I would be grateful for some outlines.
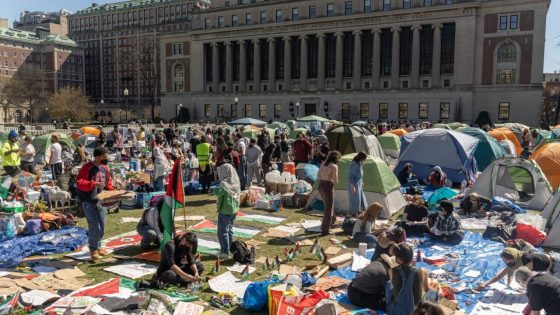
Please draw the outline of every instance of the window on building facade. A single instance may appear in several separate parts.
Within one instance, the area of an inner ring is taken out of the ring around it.
[[[311,19],[316,18],[317,13],[316,12],[316,6],[312,5],[308,7],[308,18]]]
[[[351,104],[349,103],[342,103],[341,106],[341,114],[342,120],[350,120],[351,116]]]
[[[219,79],[220,83],[225,81],[226,73],[226,47],[224,43],[219,43],[218,46],[218,58],[219,66],[218,64],[219,74]]]
[[[205,103],[204,108],[205,117],[208,118],[212,116],[211,113],[211,104],[206,104]]]
[[[400,46],[399,67],[399,71],[400,75],[411,75],[412,57],[412,31],[410,27],[403,27],[401,31],[400,38]]]
[[[296,8],[292,8],[292,21],[294,21],[299,20],[300,16],[299,12],[299,8],[295,7]]]
[[[508,24],[508,16],[503,15],[505,16],[499,16],[499,29],[502,30],[507,30]]]
[[[282,22],[283,20],[283,12],[280,8],[279,10],[276,10],[276,22]]]
[[[267,11],[261,11],[260,14],[260,23],[262,24],[266,24],[268,22],[267,19]]]
[[[411,4],[412,0],[403,0],[403,7],[404,9],[408,9],[411,8]]]
[[[221,118],[224,117],[224,104],[218,104],[217,107],[217,117]]]
[[[424,0],[423,3],[424,6],[431,6],[432,4],[432,0]]]
[[[408,103],[399,103],[399,110],[398,115],[399,119],[407,119],[408,115]]]
[[[247,74],[246,76],[247,80],[252,81],[254,77],[254,71],[253,73],[254,63],[254,44],[250,41],[245,43],[246,68],[245,70]]]
[[[318,38],[315,36],[309,36],[308,39],[308,61],[307,59],[308,67],[308,78],[317,78],[318,72]]]
[[[351,15],[353,14],[353,10],[352,1],[346,1],[344,5],[345,9],[345,15]]]
[[[500,45],[497,51],[496,70],[496,84],[516,84],[517,57],[517,50],[515,46],[511,43],[504,43]]]
[[[388,104],[386,103],[379,103],[379,119],[387,119],[388,117]]]
[[[245,19],[246,25],[251,25],[253,22],[252,17],[252,13],[246,13],[245,15]]]
[[[353,75],[353,61],[354,49],[353,44],[354,40],[352,34],[353,33],[344,33],[343,42],[343,76],[346,77],[352,77]]]
[[[296,37],[291,39],[291,78],[294,79],[299,79],[301,76],[301,39],[300,39]]]
[[[370,0],[364,0],[364,5],[363,9],[364,13],[371,13],[372,11],[372,1]]]
[[[237,15],[232,15],[231,18],[231,26],[233,27],[237,27],[238,25],[238,19]]]
[[[212,51],[213,48],[208,44],[205,44],[204,47],[205,66],[206,78],[206,82],[212,82],[213,80],[212,75],[213,77],[212,64],[213,60]]]
[[[325,40],[326,51],[325,58],[326,65],[325,66],[325,74],[327,78],[331,78],[335,77],[336,57],[336,37],[332,33],[326,35]]]
[[[230,107],[230,116],[233,118],[237,117],[237,104],[231,104]]]
[[[334,4],[332,3],[328,3],[327,6],[327,13],[326,11],[327,17],[331,17],[334,16]]]
[[[260,104],[259,107],[259,117],[262,118],[266,118],[267,116],[267,105],[265,104]]]
[[[218,23],[217,27],[219,28],[223,28],[225,25],[224,20],[224,16],[218,16]]]
[[[173,56],[183,55],[183,43],[173,43],[172,46],[172,52]]]
[[[388,29],[383,29],[380,36],[381,50],[380,54],[381,64],[381,68],[380,66],[381,71],[380,75],[385,76],[390,76],[392,67],[392,32]]]
[[[362,76],[370,77],[372,75],[373,57],[373,34],[370,32],[363,32],[361,40],[363,41],[361,46],[362,50],[361,54]]]
[[[210,18],[205,18],[204,23],[204,28],[207,30],[211,28],[211,22]]]
[[[369,117],[369,103],[361,103],[360,106],[360,118],[364,119],[368,119]]]
[[[282,105],[280,104],[274,104],[274,118],[281,118],[282,110]]]
[[[510,18],[509,28],[513,30],[517,29],[518,27],[518,15],[511,15]]]
[[[501,120],[509,120],[510,112],[510,103],[508,102],[501,102],[499,103],[498,114],[498,119]]]
[[[250,104],[245,104],[244,113],[246,118],[247,117],[252,117],[252,105]]]
[[[276,79],[280,80],[284,78],[284,45],[285,45],[284,41],[280,38],[275,40],[275,46],[276,52],[275,50],[276,60]]]
[[[454,2],[454,0],[445,0],[445,4],[453,4]]]
[[[446,24],[443,24],[442,32],[441,51],[441,74],[453,74],[454,70],[455,41],[455,23],[450,23]]]
[[[387,11],[391,10],[391,0],[383,0],[383,11]]]
[[[428,119],[429,115],[429,103],[425,102],[421,102],[420,104],[419,102],[419,107],[418,118],[421,119]]]
[[[430,75],[432,72],[433,43],[433,30],[431,25],[423,25],[420,34],[420,75]]]
[[[441,102],[440,105],[440,119],[445,120],[450,119],[450,103],[448,102]]]
[[[268,80],[269,58],[269,46],[266,40],[262,39],[260,39],[260,47],[259,45],[261,58],[260,69],[261,79],[264,80]]]

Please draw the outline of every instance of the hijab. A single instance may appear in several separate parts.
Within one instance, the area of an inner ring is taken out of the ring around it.
[[[220,185],[229,195],[237,198],[241,191],[240,186],[240,181],[236,171],[234,167],[230,164],[225,163],[218,168],[218,178],[220,182]]]

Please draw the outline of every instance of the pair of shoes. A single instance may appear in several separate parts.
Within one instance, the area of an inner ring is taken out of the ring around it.
[[[224,253],[220,253],[218,256],[219,259],[222,260],[228,260],[230,258],[229,255],[230,254]]]
[[[104,249],[100,249],[97,251],[99,256],[106,256],[110,254]]]
[[[321,231],[321,236],[326,236],[335,234],[331,231],[326,231],[328,232],[323,231],[322,233]]]
[[[90,251],[90,255],[91,261],[96,262],[100,260],[100,258],[99,251],[97,250],[92,250],[94,251]]]

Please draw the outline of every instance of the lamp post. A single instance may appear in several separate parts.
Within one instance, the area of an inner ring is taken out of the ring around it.
[[[123,92],[123,94],[125,97],[125,117],[127,125],[128,125],[128,101],[129,91],[126,87]]]
[[[180,111],[183,105],[181,104],[177,104],[176,107],[176,116],[177,122],[181,122],[180,119],[179,114],[180,116]]]
[[[100,101],[100,107],[103,108],[104,106],[104,101],[102,98]],[[103,116],[102,118],[101,118],[103,122],[104,120]]]
[[[329,105],[328,102],[325,102],[324,105],[324,111],[327,119],[328,117],[329,119],[329,112],[328,114],[329,109]]]
[[[238,110],[239,112],[238,105],[238,101],[239,101],[238,97],[235,97],[234,101],[235,107],[236,119],[238,116]],[[230,115],[231,117],[233,113],[230,113]]]
[[[299,118],[299,111],[300,103],[298,102],[296,102],[296,117]]]

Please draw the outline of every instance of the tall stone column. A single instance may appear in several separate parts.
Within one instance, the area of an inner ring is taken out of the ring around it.
[[[380,30],[378,29],[374,29],[373,31],[372,29],[373,37],[373,48],[372,75],[372,83],[373,89],[379,89],[380,85]]]
[[[353,68],[353,89],[361,89],[361,83],[362,65],[361,67],[362,61],[362,43],[361,36],[362,32],[358,30],[353,32],[354,38],[354,45]]]
[[[420,53],[420,34],[421,26],[416,25],[412,27],[413,32],[412,49],[412,53],[411,80],[412,78],[411,87],[414,88],[419,88]]]
[[[391,88],[396,89],[400,88],[400,31],[401,31],[400,27],[395,27],[391,29],[392,33],[392,49],[391,84]]]
[[[304,91],[308,90],[308,39],[307,35],[301,35],[300,38],[301,42],[300,57],[300,91]]]
[[[284,90],[286,91],[290,91],[291,89],[291,39],[289,36],[285,36],[287,37],[284,37]]]
[[[226,48],[226,92],[231,93],[233,90],[233,71],[232,50],[232,43],[228,41],[229,42],[225,42]]]
[[[436,24],[432,26],[434,31],[433,38],[433,45],[432,68],[432,87],[440,87],[441,76],[440,71],[441,73],[441,30],[443,26],[442,24]]]
[[[240,58],[239,67],[240,71],[239,78],[239,91],[242,92],[246,92],[247,76],[246,55],[246,51],[245,42],[246,41],[242,40],[238,42],[239,44],[239,50],[240,50],[239,54]]]
[[[220,80],[219,75],[219,58],[218,43],[215,42],[211,44],[212,46],[213,51],[212,58],[212,70],[213,88],[213,92],[218,94],[219,90],[219,84]]]
[[[260,47],[260,43],[259,39],[252,40],[253,44],[254,51],[253,66],[253,91],[258,92],[260,91],[261,73],[261,64]]]
[[[268,80],[268,90],[271,91],[275,91],[276,89],[276,85],[275,81],[276,77],[276,53],[275,38],[272,37],[267,39],[269,46],[268,55],[269,53]]]
[[[340,32],[336,32],[338,33],[335,33],[336,39],[336,53],[335,76],[335,85],[337,90],[342,90],[343,86],[343,39],[344,33]]]
[[[325,58],[325,48],[326,50],[325,43],[325,34],[317,34],[318,42],[318,52],[317,85],[317,90],[324,90],[325,88],[325,65],[326,67]]]

